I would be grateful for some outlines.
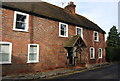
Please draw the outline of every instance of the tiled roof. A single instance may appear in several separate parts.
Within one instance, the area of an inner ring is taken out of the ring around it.
[[[84,41],[81,37],[80,35],[75,35],[75,36],[73,36],[70,40],[66,42],[64,46],[65,48],[68,48],[68,47],[86,47],[86,45]],[[79,46],[76,44],[78,42],[78,43],[80,46]],[[77,41],[79,40],[80,42]],[[79,43],[80,43],[80,44]]]
[[[57,21],[62,22],[73,25],[89,29],[104,33],[106,32],[104,31],[96,24],[84,17],[80,15],[76,14],[72,14],[66,10],[57,6],[44,2],[3,2],[2,5],[3,8],[5,8],[13,10],[19,11],[33,15],[39,16],[45,18],[46,18]]]

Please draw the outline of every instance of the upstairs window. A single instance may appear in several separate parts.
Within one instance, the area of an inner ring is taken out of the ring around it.
[[[95,59],[95,51],[93,47],[90,47],[90,59]]]
[[[98,58],[102,58],[102,48],[99,48],[98,51]]]
[[[28,63],[32,63],[39,62],[39,45],[37,44],[28,44]]]
[[[59,23],[59,36],[62,37],[68,37],[68,25],[64,23]]]
[[[15,11],[14,16],[14,29],[13,27],[14,30],[23,31],[28,31],[28,19],[29,15],[27,14]]]
[[[12,43],[6,42],[0,42],[0,64],[4,64],[11,63],[11,59],[12,49]]]
[[[80,35],[83,39],[83,29],[79,27],[76,27],[76,35]]]
[[[94,41],[99,41],[99,36],[98,32],[94,31]]]

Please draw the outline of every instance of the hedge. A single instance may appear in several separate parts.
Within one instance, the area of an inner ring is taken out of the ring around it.
[[[113,61],[120,61],[120,46],[119,48],[111,47],[107,47],[106,50],[106,61],[110,62]]]

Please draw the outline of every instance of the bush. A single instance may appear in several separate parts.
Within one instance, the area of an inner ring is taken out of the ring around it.
[[[119,48],[111,47],[107,47],[106,50],[106,60],[107,62],[116,61],[120,61],[120,46]]]

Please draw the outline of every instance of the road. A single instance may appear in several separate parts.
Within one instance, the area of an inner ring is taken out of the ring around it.
[[[73,73],[67,73],[62,75],[52,76],[54,77],[49,77],[46,79],[42,79],[28,80],[29,79],[21,80],[16,80],[18,79],[10,80],[1,80],[4,81],[120,81],[120,63],[115,63],[117,64],[113,64],[105,66],[98,68],[92,69],[94,70],[90,69],[92,70],[82,71],[76,71]]]
[[[119,79],[119,81],[120,81],[120,63],[116,63],[118,64],[114,64],[106,66],[92,70],[81,72],[77,73],[73,74],[75,73],[69,75],[69,74],[64,76],[64,75],[59,77],[55,77],[51,79]]]

